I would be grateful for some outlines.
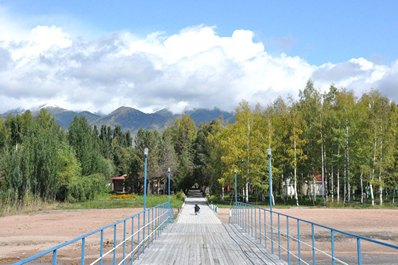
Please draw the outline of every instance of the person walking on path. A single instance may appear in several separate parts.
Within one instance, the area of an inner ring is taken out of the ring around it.
[[[195,203],[194,210],[196,216],[199,212],[200,208],[197,203],[196,205]]]

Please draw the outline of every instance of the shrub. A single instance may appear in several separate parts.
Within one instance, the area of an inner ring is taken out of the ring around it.
[[[105,188],[104,174],[92,174],[94,175],[85,176],[72,180],[72,183],[68,186],[67,193],[67,197],[69,202],[73,202],[84,201],[94,199],[96,195],[102,192]]]
[[[180,191],[176,194],[176,197],[178,200],[185,201],[186,196],[182,190]]]

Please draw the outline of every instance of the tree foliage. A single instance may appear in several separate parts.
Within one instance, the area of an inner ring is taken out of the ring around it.
[[[91,199],[104,189],[114,175],[126,175],[125,192],[143,193],[144,148],[148,148],[148,193],[164,193],[167,189],[167,170],[171,171],[171,186],[173,191],[186,190],[195,185],[208,193],[224,196],[233,195],[234,169],[238,170],[238,197],[247,200],[265,200],[269,194],[268,157],[267,149],[272,148],[273,191],[277,198],[287,199],[287,182],[295,191],[290,193],[290,198],[294,198],[297,205],[310,198],[314,203],[322,195],[322,202],[347,203],[358,200],[362,203],[381,204],[385,201],[393,201],[398,192],[398,108],[396,104],[376,91],[371,91],[356,98],[353,92],[331,86],[328,91],[320,92],[310,80],[300,93],[298,100],[278,98],[266,107],[259,104],[254,107],[243,101],[236,107],[234,123],[226,123],[222,120],[217,120],[197,126],[188,115],[183,115],[161,131],[141,129],[134,135],[118,126],[91,126],[84,117],[75,117],[67,130],[61,129],[50,114],[44,110],[35,115],[28,111],[22,114],[0,118],[0,202],[19,206],[28,196],[43,200],[78,201]]]

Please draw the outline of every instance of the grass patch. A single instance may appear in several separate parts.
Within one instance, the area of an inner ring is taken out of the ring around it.
[[[48,202],[38,201],[37,203],[26,205],[19,206],[11,205],[0,205],[0,217],[8,216],[12,215],[29,214],[37,212],[52,210],[57,209],[60,203],[56,202]]]
[[[69,203],[65,203],[59,204],[58,209],[102,209],[125,208],[143,208],[144,199],[142,195],[138,195],[128,196],[128,194],[124,195],[118,195],[102,194],[93,200],[83,202]],[[147,207],[153,207],[160,204],[164,203],[168,201],[168,195],[147,195]],[[181,207],[183,201],[175,195],[171,197],[171,204],[173,208]]]
[[[7,201],[3,203],[0,199],[0,217],[14,215],[25,214],[56,209],[59,203],[51,201],[47,202],[42,200],[38,197],[27,194],[24,199],[16,202]]]

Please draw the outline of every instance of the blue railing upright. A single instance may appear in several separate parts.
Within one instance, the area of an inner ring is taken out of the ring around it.
[[[29,263],[38,264],[55,264],[59,263],[66,264],[71,263],[75,264],[79,262],[83,265],[88,264],[92,265],[97,264],[131,264],[144,252],[146,248],[149,248],[154,240],[159,237],[161,232],[169,223],[173,221],[173,210],[168,202],[143,210],[128,217],[63,243],[32,256],[14,263],[17,264],[25,264]]]
[[[323,225],[277,212],[246,203],[238,202],[230,209],[230,216],[229,223],[238,225],[245,232],[253,237],[271,253],[290,264],[398,264],[398,245],[393,242],[385,242],[347,232]]]

